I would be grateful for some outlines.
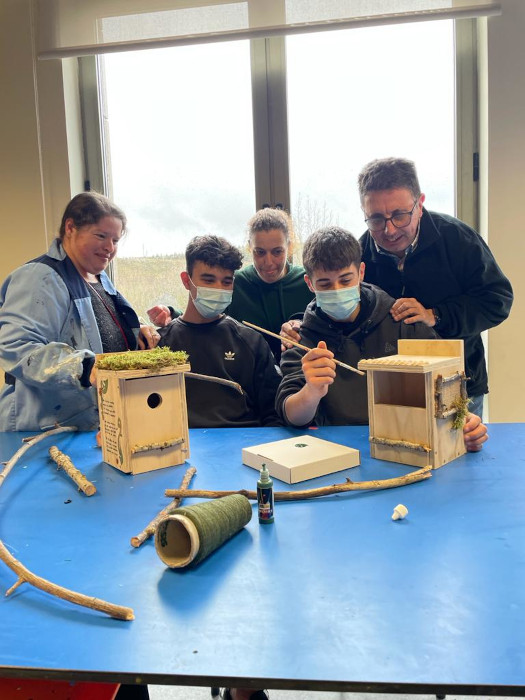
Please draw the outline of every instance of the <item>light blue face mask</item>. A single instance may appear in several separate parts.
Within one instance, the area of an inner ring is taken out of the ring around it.
[[[208,319],[213,318],[223,313],[232,300],[233,291],[220,289],[209,287],[204,287],[193,285],[197,291],[196,297],[191,296],[195,307],[201,316]]]
[[[317,304],[329,317],[337,321],[343,321],[349,318],[357,307],[360,301],[360,287],[359,284],[334,290],[319,291],[315,290]]]

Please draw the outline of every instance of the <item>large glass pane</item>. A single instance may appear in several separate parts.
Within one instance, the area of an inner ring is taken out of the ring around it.
[[[454,26],[451,20],[348,30],[287,37],[288,100],[291,194],[292,211],[297,229],[302,238],[319,226],[332,223],[342,225],[358,236],[365,230],[357,189],[357,174],[371,159],[392,156],[406,157],[415,161],[428,209],[454,214],[455,189]]]
[[[108,55],[103,59],[102,70],[105,99],[106,162],[108,166],[110,196],[125,211],[129,221],[129,234],[123,239],[115,265],[116,285],[142,316],[155,303],[167,303],[184,308],[187,296],[178,275],[184,267],[183,251],[191,237],[208,233],[224,236],[238,245],[244,243],[246,222],[255,210],[253,146],[249,41],[245,41]]]

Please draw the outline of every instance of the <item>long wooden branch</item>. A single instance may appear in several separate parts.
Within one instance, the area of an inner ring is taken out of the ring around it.
[[[1,539],[0,542],[0,559],[13,571],[19,576],[16,583],[8,589],[5,596],[9,595],[25,582],[50,594],[78,605],[102,612],[116,619],[129,620],[134,620],[134,613],[131,608],[112,604],[97,598],[90,597],[55,584],[41,577],[34,574],[12,555]],[[29,439],[9,460],[0,474],[0,488],[5,479],[21,456],[31,447],[49,436],[64,432],[73,432],[78,430],[74,427],[60,427],[48,431]]]
[[[49,454],[52,460],[56,463],[58,467],[63,469],[68,476],[74,481],[78,488],[80,490],[87,496],[91,496],[96,493],[96,488],[93,483],[88,480],[74,465],[70,457],[62,452],[55,446],[51,446],[49,449]]]
[[[169,515],[179,507],[183,499],[181,495],[173,499],[173,501],[156,515],[144,529],[144,530],[137,535],[131,538],[131,545],[137,548],[141,546],[146,540],[154,534],[158,524],[163,518]],[[186,491],[194,475],[197,471],[195,467],[189,467],[186,471],[179,490],[183,493]]]
[[[21,585],[26,582],[45,592],[75,604],[97,610],[117,619],[128,620],[134,620],[134,613],[131,608],[113,604],[97,598],[87,596],[55,584],[41,577],[34,574],[15,558],[11,554],[0,539],[0,559],[6,563],[19,577],[17,582],[4,594],[8,596],[17,588]]]
[[[389,479],[358,482],[354,482],[347,478],[346,482],[312,489],[292,491],[274,491],[274,501],[301,500],[330,495],[350,491],[381,489],[388,489],[406,485],[432,477],[431,466],[427,466],[423,468],[403,476]],[[169,497],[178,497],[182,495],[186,498],[218,498],[233,494],[241,494],[252,500],[257,500],[257,492],[243,489],[234,491],[195,490],[167,489],[164,494]]]

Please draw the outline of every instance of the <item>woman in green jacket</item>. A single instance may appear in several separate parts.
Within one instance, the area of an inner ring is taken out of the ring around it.
[[[232,303],[227,310],[227,314],[240,321],[247,321],[278,334],[283,323],[295,315],[301,317],[313,297],[304,280],[304,268],[290,263],[292,243],[292,225],[290,217],[281,209],[264,208],[258,211],[248,223],[249,244],[253,259],[253,263],[236,272]],[[279,363],[281,353],[280,341],[270,336],[264,335]]]
[[[236,272],[232,301],[225,313],[241,322],[247,321],[278,334],[284,322],[295,316],[301,318],[307,306],[313,297],[304,280],[304,269],[289,262],[292,248],[292,223],[288,214],[281,209],[265,208],[258,211],[248,222],[249,247],[253,258],[253,263]],[[156,306],[148,311],[149,319],[158,326],[165,326],[176,313],[168,307]],[[281,350],[279,340],[265,334],[264,337],[270,346],[278,364],[280,360]]]

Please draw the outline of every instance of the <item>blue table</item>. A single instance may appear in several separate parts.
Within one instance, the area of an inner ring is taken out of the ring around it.
[[[63,586],[135,609],[136,620],[128,623],[64,602],[26,585],[0,601],[0,675],[160,684],[223,685],[351,691],[525,695],[525,425],[492,425],[490,440],[479,454],[466,455],[435,472],[430,480],[391,490],[357,492],[308,501],[277,503],[274,526],[259,526],[256,512],[247,527],[193,570],[169,570],[161,563],[151,540],[136,550],[129,542],[167,502],[163,490],[178,487],[187,464],[137,476],[126,475],[103,463],[92,433],[58,435],[35,446],[18,462],[0,490],[0,538],[30,570]],[[199,469],[192,486],[199,489],[255,488],[257,472],[241,464],[241,447],[302,434],[290,429],[191,430],[191,461]],[[369,458],[367,427],[318,429],[316,436],[360,448],[362,466],[292,487],[276,481],[276,490],[313,487],[353,479],[389,478],[409,472],[411,468]],[[57,444],[96,485],[99,493],[87,499],[46,456],[50,444]],[[0,459],[8,459],[20,445],[21,434],[0,435]],[[15,575],[0,561],[0,591],[2,595],[16,580]],[[390,515],[398,502],[409,507],[408,519],[393,522]]]

